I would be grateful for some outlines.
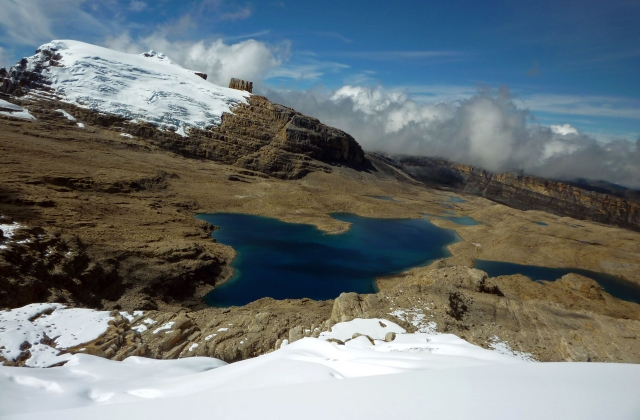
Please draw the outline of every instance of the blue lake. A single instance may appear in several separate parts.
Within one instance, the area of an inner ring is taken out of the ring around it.
[[[465,203],[466,201],[466,200],[456,197],[450,197],[450,202],[461,203]]]
[[[535,223],[541,226],[548,226],[548,224],[544,222],[537,222]]]
[[[376,291],[374,282],[376,277],[401,272],[411,267],[428,264],[435,259],[450,256],[445,247],[459,239],[454,231],[440,228],[432,224],[426,219],[381,219],[367,218],[345,213],[331,214],[333,218],[353,224],[347,232],[339,234],[327,234],[310,225],[286,223],[272,218],[230,213],[200,214],[198,218],[219,227],[212,235],[219,242],[233,247],[238,255],[231,264],[235,271],[233,277],[227,282],[216,288],[204,298],[209,305],[219,307],[243,305],[264,297],[279,299],[307,297],[318,300],[333,299],[343,292],[372,293]]]
[[[491,277],[496,277],[502,275],[507,275],[522,274],[535,281],[543,280],[554,281],[569,273],[575,273],[593,279],[606,291],[613,296],[625,300],[640,303],[640,286],[615,276],[583,269],[569,268],[553,268],[537,266],[524,265],[502,262],[482,260],[475,260],[475,267],[486,272]]]

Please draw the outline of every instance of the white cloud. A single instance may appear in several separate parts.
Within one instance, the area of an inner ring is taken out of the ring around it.
[[[553,133],[563,135],[576,135],[578,134],[578,130],[574,127],[569,124],[566,124],[562,125],[551,125],[550,128]]]
[[[564,115],[575,115],[599,117],[610,117],[640,119],[640,100],[620,97],[584,95],[535,94],[523,96],[516,101],[520,106],[525,107],[533,111]]]
[[[432,103],[418,103],[405,92],[377,87],[346,86],[334,91],[319,90],[299,91],[266,91],[269,98],[316,117],[325,123],[338,127],[352,134],[365,150],[401,154],[440,157],[485,168],[492,171],[522,170],[533,175],[562,179],[582,178],[601,179],[633,187],[640,187],[640,141],[614,140],[604,144],[589,136],[581,133],[569,124],[549,127],[531,123],[532,117],[529,111],[519,108],[505,88],[496,93],[482,92],[466,99]],[[436,96],[424,89],[423,97]]]
[[[466,55],[462,52],[458,51],[426,51],[422,50],[416,51],[407,51],[403,50],[401,51],[358,51],[334,52],[335,55],[346,57],[376,61],[392,61],[412,59],[443,59],[460,58]]]
[[[104,23],[95,18],[81,9],[86,0],[59,0],[55,1],[45,0],[4,0],[2,6],[2,11],[0,15],[0,24],[3,34],[3,38],[8,42],[23,45],[32,45],[36,46],[52,40],[56,34],[72,31],[83,33],[85,37],[106,32]]]
[[[243,20],[248,18],[252,15],[253,11],[252,7],[246,6],[242,8],[232,12],[226,12],[219,15],[219,20],[228,20],[230,21]]]
[[[155,34],[149,37],[137,40],[132,39],[127,33],[119,37],[107,39],[105,43],[108,48],[131,53],[139,53],[151,49],[162,52],[175,62],[189,69],[208,73],[208,80],[215,84],[226,86],[232,77],[253,81],[261,81],[270,70],[281,65],[288,55],[288,44],[273,46],[254,40],[247,40],[232,44],[226,44],[223,40],[205,41],[170,41],[161,34]]]
[[[129,10],[136,12],[140,12],[146,8],[148,6],[145,2],[137,0],[132,0],[129,5]]]
[[[327,61],[321,61],[307,58],[301,62],[283,64],[271,70],[266,77],[267,79],[284,78],[298,80],[318,80],[327,73],[334,74],[349,68],[349,66],[344,64]]]

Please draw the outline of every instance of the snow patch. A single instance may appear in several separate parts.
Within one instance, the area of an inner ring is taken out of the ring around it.
[[[175,323],[176,322],[169,322],[167,323],[166,323],[160,327],[153,331],[153,334],[156,334],[161,331],[166,330],[170,330]]]
[[[512,349],[507,342],[501,341],[498,337],[494,335],[491,339],[491,343],[489,343],[489,347],[493,350],[501,354],[513,357],[524,361],[533,362],[537,361],[532,354],[525,352],[517,351]]]
[[[25,350],[30,353],[24,365],[35,367],[46,367],[69,359],[73,355],[69,354],[60,355],[60,350],[76,346],[96,339],[107,330],[109,321],[113,319],[108,311],[97,311],[89,309],[67,308],[61,304],[54,303],[46,304],[38,303],[15,309],[0,312],[0,356],[10,361],[16,360]]]
[[[29,111],[19,106],[4,100],[0,99],[0,115],[3,115],[23,119],[36,120],[36,118],[31,115]]]
[[[336,324],[332,327],[330,332],[323,332],[319,335],[319,339],[323,340],[334,339],[345,341],[352,338],[353,334],[357,333],[369,336],[375,340],[384,340],[386,333],[392,332],[402,334],[407,331],[395,323],[381,319],[359,319],[359,318],[348,322],[344,322]]]
[[[136,325],[138,326],[131,327],[131,329],[139,333],[142,333],[148,330],[147,326],[140,324],[142,325]]]
[[[417,332],[424,333],[433,334],[437,334],[437,324],[432,321],[427,321],[427,317],[422,309],[415,308],[411,309],[402,310],[398,309],[391,312],[388,314],[411,324],[416,328]],[[430,310],[426,306],[424,310]]]
[[[76,122],[76,118],[71,115],[64,110],[63,109],[59,109],[55,111],[59,113],[60,113],[70,121],[75,122]]]

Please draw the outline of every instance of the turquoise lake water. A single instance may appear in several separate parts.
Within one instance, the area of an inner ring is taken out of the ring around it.
[[[541,226],[548,226],[548,224],[544,222],[537,222],[535,223]]]
[[[634,284],[618,277],[588,270],[572,268],[553,268],[537,266],[524,265],[502,262],[482,260],[475,260],[475,267],[486,272],[491,277],[496,277],[502,275],[522,274],[533,280],[543,280],[554,281],[569,273],[575,273],[595,280],[606,291],[613,296],[625,300],[640,303],[640,286]]]
[[[227,213],[199,214],[198,218],[221,228],[211,234],[219,242],[233,247],[238,255],[231,264],[235,271],[232,279],[213,290],[205,299],[209,305],[219,307],[243,305],[264,297],[279,299],[308,297],[315,300],[334,299],[343,292],[372,293],[376,291],[374,282],[376,277],[400,272],[412,267],[427,264],[435,259],[450,256],[445,247],[459,239],[454,231],[437,227],[425,219],[381,219],[367,218],[345,213],[331,214],[336,219],[351,223],[351,228],[343,234],[327,234],[310,225],[286,223],[275,219],[249,215]]]
[[[466,200],[456,197],[450,197],[450,202],[461,203],[465,203],[466,201]]]

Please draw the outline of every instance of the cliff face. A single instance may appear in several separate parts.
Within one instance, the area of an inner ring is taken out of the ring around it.
[[[120,116],[100,113],[55,100],[40,100],[29,104],[29,108],[44,118],[43,114],[55,114],[55,109],[63,109],[83,121],[132,135],[153,146],[168,150],[185,157],[210,160],[251,170],[282,179],[298,179],[313,171],[331,172],[331,164],[359,165],[365,162],[363,150],[353,137],[341,130],[322,124],[319,120],[302,114],[290,108],[273,103],[263,96],[251,95],[247,104],[241,104],[233,108],[233,114],[225,113],[219,126],[203,129],[190,129],[187,138],[171,131],[162,131],[148,123],[133,123]]]
[[[218,156],[228,163],[281,178],[299,178],[314,170],[330,171],[330,167],[318,163],[362,164],[364,160],[364,153],[359,144],[348,134],[338,129],[324,125],[317,119],[301,114],[290,108],[275,104],[264,97],[253,95],[248,99],[248,104],[242,104],[233,109],[234,114],[224,114],[222,125],[200,133],[212,141],[203,145],[207,150],[208,156]]]
[[[189,130],[189,137],[182,137],[172,133],[163,133],[149,126],[137,124],[123,126],[124,130],[130,134],[148,139],[153,144],[185,156],[208,159],[237,166],[259,172],[281,179],[298,179],[313,171],[331,172],[331,166],[326,164],[339,164],[356,165],[364,163],[364,152],[353,137],[341,130],[324,125],[317,119],[301,114],[290,108],[270,102],[267,98],[255,95],[248,97],[248,103],[236,106],[233,110],[233,114],[223,114],[221,125],[207,130]]]
[[[468,165],[456,164],[437,159],[417,157],[401,157],[392,159],[387,159],[387,163],[393,164],[411,175],[416,179],[428,185],[438,188],[446,188],[470,194],[482,196],[517,209],[546,211],[554,214],[619,226],[640,231],[640,203],[632,200],[605,193],[592,191],[563,182],[545,179],[513,173],[494,174]]]
[[[193,78],[193,72],[171,63],[160,53],[146,53],[141,56],[119,53],[102,48],[72,41],[55,41],[41,47],[33,57],[23,59],[8,70],[0,68],[0,96],[17,99],[31,93],[25,101],[32,107],[53,111],[61,108],[86,122],[122,131],[145,140],[152,145],[192,158],[208,159],[249,169],[282,179],[300,178],[312,171],[330,172],[332,164],[358,165],[364,162],[364,153],[354,138],[342,131],[325,125],[318,120],[272,102],[261,96],[240,94]],[[253,83],[232,78],[230,87],[251,92]],[[133,99],[147,94],[150,85],[159,92],[142,104]],[[74,85],[59,84],[58,80],[67,80],[70,74],[80,75]],[[98,72],[102,85],[97,86],[91,72]],[[196,72],[204,80],[207,76]],[[120,82],[127,77],[127,83]]]

